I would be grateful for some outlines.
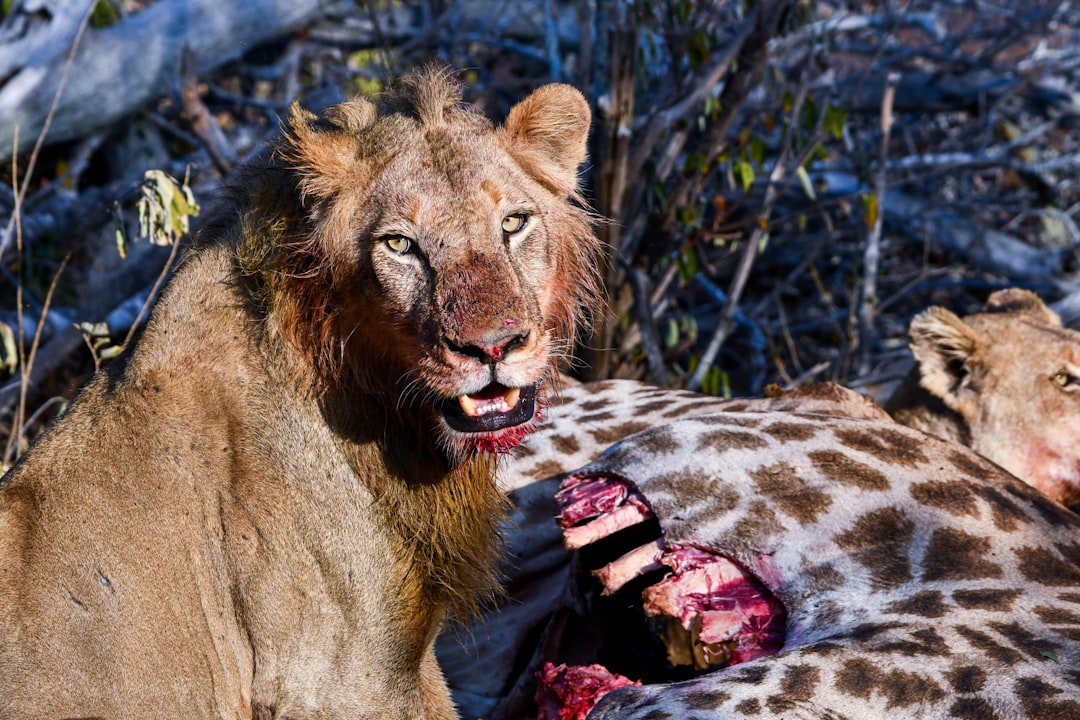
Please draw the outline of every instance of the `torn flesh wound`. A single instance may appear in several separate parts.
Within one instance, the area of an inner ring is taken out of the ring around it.
[[[616,592],[632,579],[664,568],[670,571],[661,579],[645,588],[642,594],[642,611],[657,621],[672,664],[692,664],[699,669],[711,669],[744,662],[780,651],[786,638],[786,608],[754,572],[703,543],[688,543],[661,537],[639,545],[594,572],[607,594]],[[615,473],[575,473],[566,479],[556,496],[559,508],[556,521],[563,528],[565,545],[571,549],[579,549],[656,516],[646,499],[633,482]],[[756,569],[772,569],[768,577],[774,589],[781,580],[770,557],[761,555],[749,565]]]
[[[620,687],[641,684],[623,676],[610,672],[601,665],[578,666],[556,665],[549,662],[537,674],[536,702],[538,707],[538,720],[583,720],[604,695]]]
[[[727,557],[692,545],[671,545],[659,557],[659,562],[671,568],[673,572],[644,591],[644,611],[651,616],[666,616],[677,619],[685,630],[695,638],[709,665],[736,664],[778,652],[782,648],[785,637],[786,610],[781,602],[752,574]]]
[[[556,495],[560,510],[555,519],[564,532],[564,542],[569,549],[577,549],[636,524],[655,517],[647,503],[631,482],[614,474],[572,475],[565,480]]]

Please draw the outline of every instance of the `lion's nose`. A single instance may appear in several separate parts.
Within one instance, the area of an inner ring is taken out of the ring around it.
[[[447,347],[456,354],[475,359],[485,364],[496,363],[502,361],[506,355],[523,346],[528,342],[531,333],[518,331],[509,327],[502,331],[471,342],[456,342],[449,338],[445,340]]]

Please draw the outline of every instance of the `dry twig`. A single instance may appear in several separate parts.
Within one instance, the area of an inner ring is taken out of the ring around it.
[[[880,246],[883,221],[883,209],[887,192],[886,173],[889,140],[893,119],[892,109],[896,86],[900,79],[899,73],[889,73],[881,110],[879,158],[873,200],[874,212],[864,254],[864,266],[859,317],[860,356],[859,375],[869,373],[872,359],[871,353],[876,335],[874,328],[875,311],[874,307],[877,297],[877,281],[880,259]]]

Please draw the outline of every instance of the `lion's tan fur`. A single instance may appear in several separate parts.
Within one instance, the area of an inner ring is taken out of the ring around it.
[[[494,457],[472,451],[436,417],[434,401],[476,391],[486,372],[511,386],[554,381],[554,361],[597,300],[595,245],[588,214],[572,203],[590,117],[584,98],[568,86],[548,86],[516,106],[501,129],[461,105],[459,88],[448,73],[436,69],[407,80],[378,106],[358,99],[316,116],[294,107],[285,138],[237,182],[233,198],[177,270],[131,355],[93,379],[68,412],[5,479],[0,502],[0,718],[455,718],[431,647],[447,613],[466,612],[492,590],[504,498],[493,483]],[[504,325],[521,332],[501,362],[481,363],[459,348],[482,347]],[[533,224],[525,240],[509,245],[498,225],[507,213],[524,208]],[[388,232],[414,232],[415,255],[394,257],[380,239]]]
[[[919,365],[885,404],[885,408],[901,423],[969,446],[1058,501],[1068,504],[1080,502],[1080,333],[1063,327],[1059,319],[1036,295],[1026,290],[1012,289],[992,293],[983,312],[961,318],[941,307],[931,307],[911,322],[912,349]]]

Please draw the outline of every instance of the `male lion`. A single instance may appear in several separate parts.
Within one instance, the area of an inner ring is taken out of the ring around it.
[[[496,585],[492,576],[505,500],[493,483],[494,455],[512,448],[530,429],[554,373],[553,355],[566,349],[584,312],[597,305],[597,245],[588,212],[573,203],[591,115],[582,95],[568,85],[546,85],[513,108],[501,129],[461,105],[459,85],[446,72],[429,70],[406,80],[376,106],[360,98],[332,108],[319,118],[294,106],[284,139],[240,178],[231,204],[210,226],[173,277],[132,353],[94,378],[69,411],[8,476],[0,495],[0,710],[1,718],[456,718],[431,645],[446,614],[469,609]]]

